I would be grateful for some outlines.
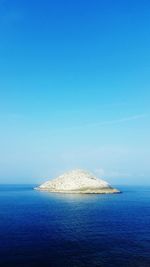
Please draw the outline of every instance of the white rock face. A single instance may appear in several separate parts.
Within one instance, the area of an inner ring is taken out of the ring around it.
[[[82,170],[78,169],[80,170],[75,170],[67,172],[59,177],[46,182],[37,188],[34,188],[38,190],[43,190],[52,192],[69,193],[119,193],[119,190],[112,188],[108,183],[101,179],[99,179],[92,174],[86,171]]]

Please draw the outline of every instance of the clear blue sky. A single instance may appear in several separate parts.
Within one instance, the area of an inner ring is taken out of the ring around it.
[[[150,47],[150,1],[128,0],[124,1],[76,0],[52,1],[48,0],[38,1],[0,0],[0,183],[38,183],[72,168],[84,168],[93,171],[113,184],[135,184],[150,183]]]

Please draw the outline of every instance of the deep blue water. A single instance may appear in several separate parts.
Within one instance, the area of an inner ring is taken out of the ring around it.
[[[23,186],[0,186],[0,266],[4,267],[8,266],[29,267],[38,266],[45,267],[80,267],[84,266],[95,267],[150,267],[150,187],[122,187],[123,193],[114,195],[68,195],[40,192],[32,190],[32,186]]]

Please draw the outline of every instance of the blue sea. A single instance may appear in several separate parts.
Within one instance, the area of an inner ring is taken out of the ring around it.
[[[0,267],[59,267],[122,267],[150,267],[150,187],[135,187],[133,186],[119,187],[123,192],[122,194],[106,195],[88,195],[59,194],[35,191],[32,185],[0,185]]]

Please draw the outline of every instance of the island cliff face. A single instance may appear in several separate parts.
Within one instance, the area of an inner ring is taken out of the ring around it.
[[[116,193],[120,193],[120,191],[116,189],[111,187],[108,183],[103,180],[96,177],[92,174],[86,171],[82,170],[74,170],[72,171],[66,172],[66,173],[54,179],[48,181],[44,183],[35,189],[39,190],[52,192],[69,193],[93,193],[97,194]]]

